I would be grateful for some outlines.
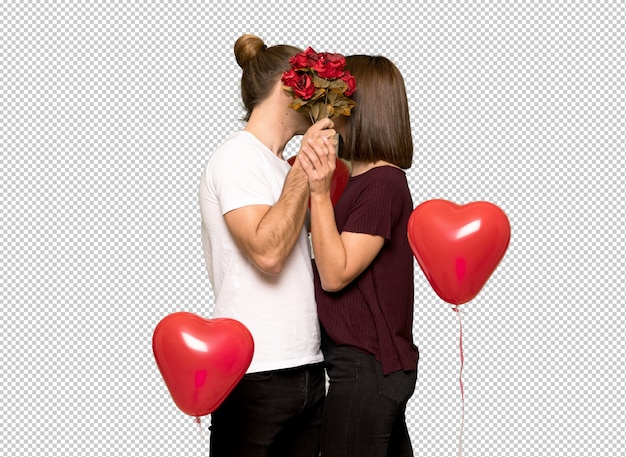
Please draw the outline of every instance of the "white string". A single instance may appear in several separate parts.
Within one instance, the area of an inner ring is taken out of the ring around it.
[[[207,443],[206,436],[202,422],[201,417],[195,417],[194,421],[198,426],[198,436],[201,446],[201,454],[203,457],[207,455],[207,448],[206,450]]]
[[[463,453],[463,443],[464,421],[464,388],[462,376],[463,374],[464,361],[463,340],[463,333],[461,317],[461,311],[456,305],[452,310],[457,314],[459,323],[459,327],[460,331],[459,336],[460,364],[459,380],[460,392],[461,390],[462,408],[461,421],[459,433],[458,453],[458,457],[461,457]]]

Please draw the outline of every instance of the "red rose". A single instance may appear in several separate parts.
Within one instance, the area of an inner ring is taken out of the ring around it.
[[[345,59],[343,55],[330,53],[320,53],[318,59],[313,67],[314,71],[316,71],[321,78],[330,79],[336,79],[342,76],[344,72]]]
[[[310,99],[314,94],[316,90],[310,75],[291,70],[283,74],[282,80],[285,85],[292,88],[295,96],[306,100]]]
[[[301,78],[301,74],[297,72],[296,72],[293,68],[288,71],[283,73],[281,80],[284,85],[290,87],[294,87],[297,85],[297,81]]]
[[[341,80],[342,80],[346,83],[348,87],[344,93],[345,96],[349,97],[355,92],[356,88],[356,78],[348,72],[347,71],[341,76]]]
[[[282,74],[281,80],[284,86],[284,90],[292,96],[293,100],[290,107],[298,111],[302,109],[310,115],[313,121],[323,116],[337,114],[343,114],[349,117],[351,109],[354,105],[354,101],[347,98],[355,92],[356,86],[355,78],[345,68],[345,58],[342,54],[328,53],[317,53],[309,46],[306,50],[295,55],[289,59],[290,69]]]
[[[306,50],[290,58],[289,62],[292,68],[299,69],[310,67],[314,66],[318,59],[318,54],[309,46]]]

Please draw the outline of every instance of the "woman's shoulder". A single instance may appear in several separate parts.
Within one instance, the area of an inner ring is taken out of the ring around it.
[[[400,187],[401,188],[407,187],[408,183],[404,170],[395,166],[389,165],[383,165],[372,168],[364,174],[368,176],[368,180],[372,184],[376,184],[382,186]]]

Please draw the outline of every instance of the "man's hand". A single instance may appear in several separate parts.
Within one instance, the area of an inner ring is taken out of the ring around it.
[[[291,253],[300,235],[305,219],[309,194],[309,188],[306,174],[297,160],[286,178],[280,198],[273,206],[261,205],[253,205],[240,208],[229,212],[224,215],[225,221],[239,248],[257,268],[267,274],[277,274],[281,272],[285,262]],[[321,142],[323,137],[334,137],[336,132],[332,129],[333,123],[330,119],[322,119],[314,124],[308,129],[303,138],[303,143],[307,144],[310,140],[316,143]]]

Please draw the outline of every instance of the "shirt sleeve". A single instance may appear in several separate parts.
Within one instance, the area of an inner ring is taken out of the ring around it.
[[[275,204],[268,180],[268,174],[264,172],[266,166],[261,156],[244,141],[234,140],[225,145],[216,152],[211,164],[207,178],[214,187],[222,210],[222,214],[245,206],[256,205],[267,205],[271,206]]]
[[[377,236],[381,236],[387,240],[391,240],[392,230],[399,216],[398,199],[398,190],[396,185],[393,180],[385,178],[382,178],[371,181],[361,192],[352,205],[342,231],[357,233],[363,233]]]

